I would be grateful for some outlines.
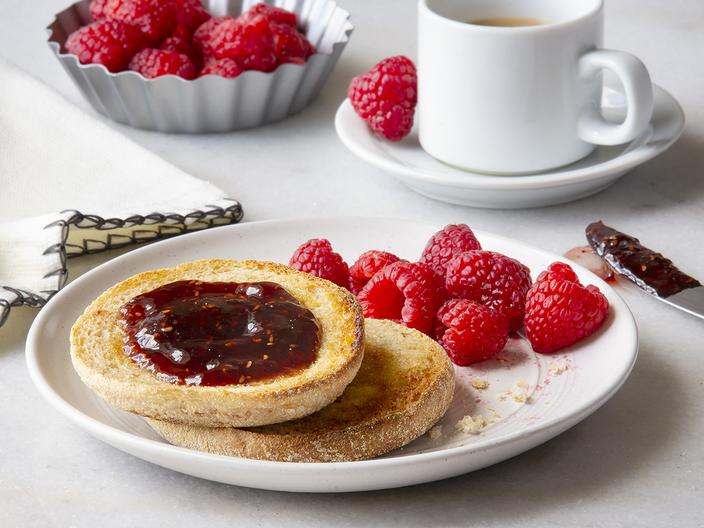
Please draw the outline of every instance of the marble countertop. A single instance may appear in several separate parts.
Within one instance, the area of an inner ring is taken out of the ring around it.
[[[33,387],[24,361],[25,338],[38,310],[16,307],[0,333],[0,526],[104,527],[185,525],[232,526],[459,526],[534,527],[557,526],[644,527],[695,527],[704,523],[704,359],[704,322],[641,293],[616,286],[635,316],[640,334],[640,353],[633,372],[619,392],[599,410],[561,435],[529,451],[493,466],[444,481],[396,489],[338,494],[303,494],[269,491],[225,485],[180,474],[145,462],[99,441],[56,412]],[[585,243],[584,228],[596,219],[640,238],[644,244],[670,257],[681,269],[704,279],[704,178],[704,104],[700,101],[704,77],[704,3],[687,0],[606,0],[606,47],[630,51],[645,61],[654,82],[669,92],[683,107],[687,122],[682,137],[664,153],[629,172],[612,186],[594,196],[559,206],[510,210],[470,208],[436,201],[414,192],[390,174],[359,159],[336,136],[333,120],[351,78],[385,58],[400,53],[415,59],[416,2],[412,0],[346,0],[338,3],[350,13],[355,29],[337,67],[318,98],[301,113],[279,123],[248,131],[204,136],[160,134],[112,124],[119,131],[190,174],[216,184],[242,203],[246,221],[331,216],[377,216],[445,223],[466,223],[475,229],[507,236],[560,255]],[[66,0],[4,0],[0,6],[0,54],[18,64],[99,120],[47,47],[45,28],[67,4]],[[112,252],[69,260],[71,280],[121,252]]]

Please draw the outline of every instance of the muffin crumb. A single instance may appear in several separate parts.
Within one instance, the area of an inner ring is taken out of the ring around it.
[[[486,380],[479,377],[475,377],[470,383],[473,387],[479,390],[484,390],[488,388],[490,383],[486,381]]]
[[[549,369],[549,375],[553,376],[561,374],[570,368],[568,365],[564,364],[551,363]]]
[[[498,401],[504,401],[507,397],[511,397],[515,401],[519,403],[525,403],[529,400],[526,389],[527,385],[526,381],[517,381],[512,388],[510,387],[501,392],[498,397]]]
[[[484,427],[485,421],[483,417],[479,414],[473,416],[467,415],[457,422],[455,427],[457,430],[466,434],[478,434],[480,430]]]

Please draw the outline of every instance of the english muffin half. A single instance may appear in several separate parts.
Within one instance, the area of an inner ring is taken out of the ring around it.
[[[293,421],[251,428],[215,428],[177,424],[151,419],[147,421],[163,438],[175,445],[216,454],[262,460],[289,462],[343,462],[370,458],[403,446],[427,431],[444,415],[452,400],[455,383],[454,367],[442,347],[424,334],[389,321],[368,319],[365,323],[366,346],[363,363],[356,377],[333,403],[311,415]]]
[[[256,261],[214,260],[200,260],[175,267],[142,273],[130,278],[111,288],[92,303],[71,329],[71,356],[74,367],[84,383],[109,403],[123,410],[156,420],[194,426],[221,427],[249,427],[297,419],[319,410],[335,400],[356,375],[362,361],[364,348],[364,328],[362,311],[354,295],[330,282],[276,263]],[[269,282],[280,285],[312,313],[320,329],[319,345],[315,360],[307,367],[295,372],[281,372],[269,378],[256,381],[212,386],[197,385],[166,381],[147,368],[141,367],[125,353],[125,330],[120,324],[121,308],[138,296],[179,281],[200,281],[210,283],[246,283]]]

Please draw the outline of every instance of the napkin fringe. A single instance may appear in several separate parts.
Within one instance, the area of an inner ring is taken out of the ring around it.
[[[44,305],[47,301],[55,292],[46,292],[50,297],[44,298],[37,294],[12,287],[7,285],[3,285],[2,290],[7,293],[9,297],[14,297],[10,300],[4,298],[0,298],[0,327],[5,323],[12,307],[25,306],[35,307]]]
[[[146,215],[133,215],[125,219],[115,218],[103,218],[98,215],[90,214],[84,214],[75,210],[62,211],[62,214],[71,213],[69,219],[56,221],[66,225],[66,234],[70,226],[79,229],[106,231],[114,229],[129,229],[141,226],[153,226],[155,228],[143,231],[135,230],[127,234],[112,235],[108,234],[106,241],[84,238],[82,246],[64,242],[67,257],[71,258],[83,255],[96,253],[110,249],[118,249],[133,244],[148,242],[220,225],[224,225],[238,223],[243,217],[243,212],[240,204],[232,199],[232,204],[227,207],[212,205],[207,205],[208,210],[194,210],[184,215],[176,213],[153,213]],[[57,225],[53,223],[46,227]]]

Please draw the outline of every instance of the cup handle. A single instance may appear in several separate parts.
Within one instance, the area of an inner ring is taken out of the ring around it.
[[[633,55],[622,51],[598,49],[585,54],[579,59],[579,76],[585,78],[593,77],[603,69],[613,70],[622,82],[628,104],[627,116],[622,124],[609,123],[594,104],[589,104],[581,113],[578,120],[578,134],[581,139],[589,143],[604,145],[616,145],[626,143],[636,138],[649,124],[653,110],[653,92],[649,74],[643,63]]]

